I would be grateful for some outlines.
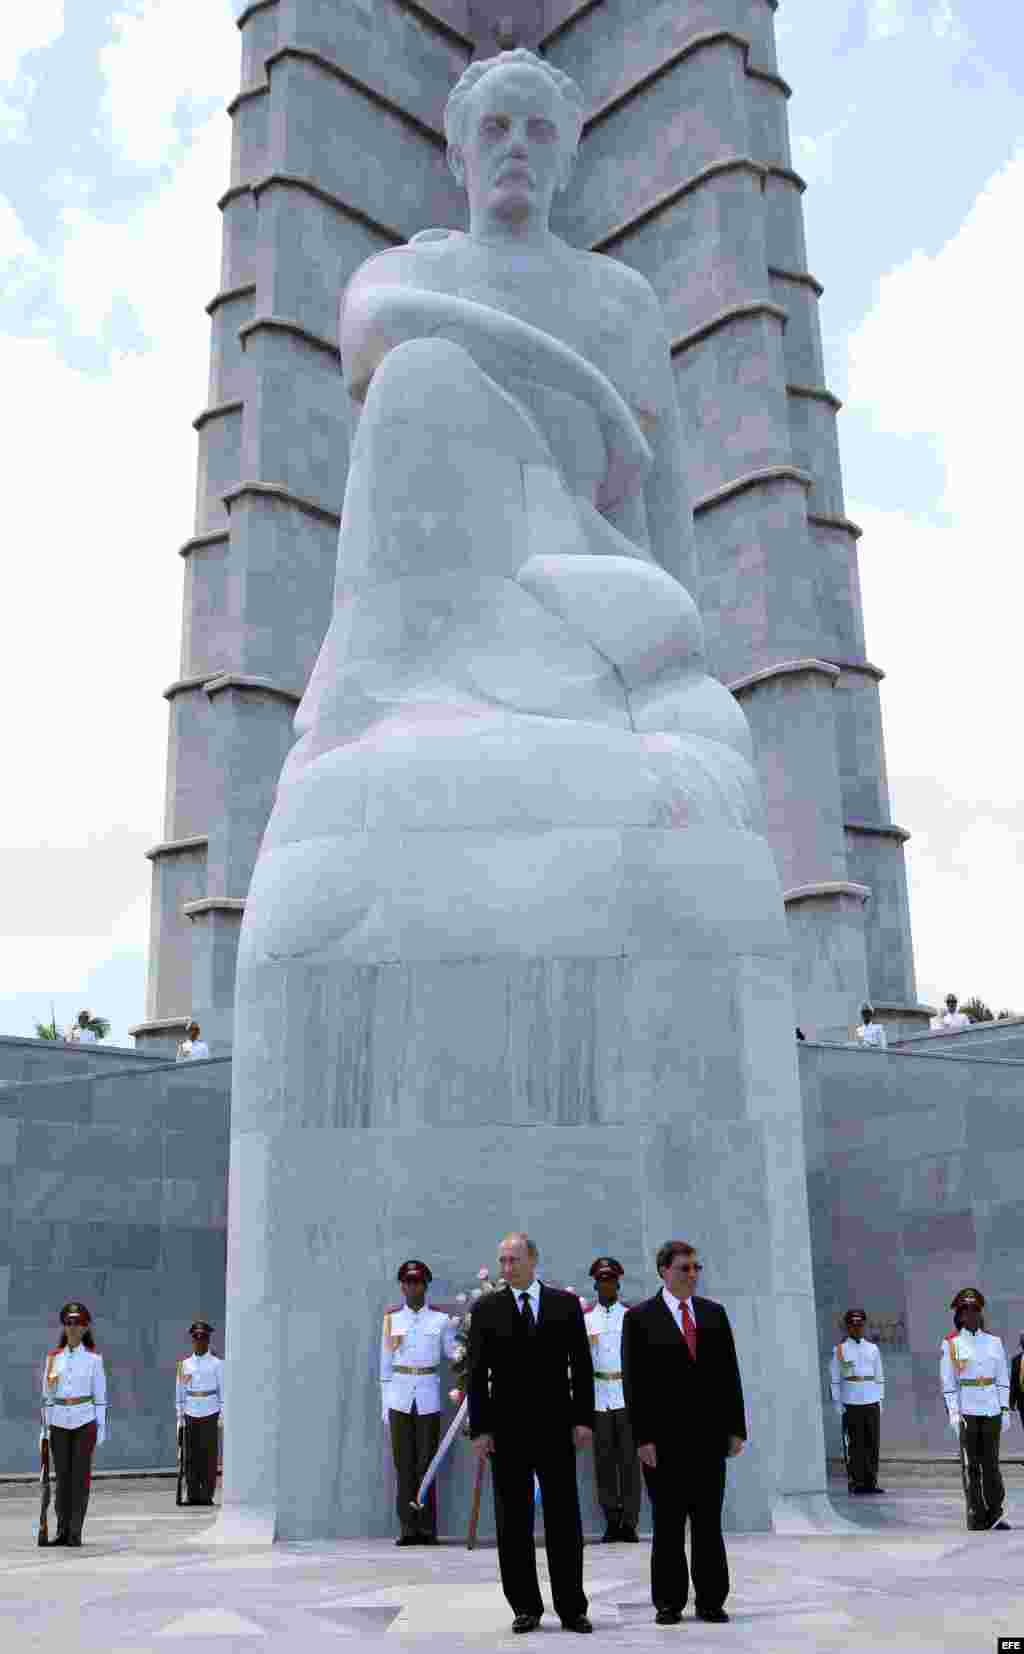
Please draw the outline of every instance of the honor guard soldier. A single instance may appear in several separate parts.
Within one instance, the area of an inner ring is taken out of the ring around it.
[[[179,1361],[176,1374],[175,1402],[178,1431],[183,1434],[181,1455],[187,1490],[186,1505],[213,1506],[216,1488],[219,1452],[219,1432],[223,1424],[223,1360],[210,1351],[210,1340],[214,1327],[205,1320],[198,1319],[188,1328],[193,1347],[191,1355]]]
[[[984,1296],[975,1288],[963,1288],[952,1300],[955,1330],[942,1340],[940,1366],[942,1388],[952,1430],[959,1443],[968,1530],[1008,1529],[1010,1525],[1003,1518],[1005,1491],[999,1465],[1000,1435],[1009,1423],[1009,1376],[1004,1346],[999,1338],[984,1331]]]
[[[853,1494],[880,1494],[885,1492],[877,1485],[880,1437],[880,1416],[884,1399],[884,1376],[878,1346],[863,1337],[867,1313],[862,1309],[849,1309],[843,1317],[849,1336],[836,1346],[832,1355],[830,1376],[832,1401],[841,1425],[849,1492]]]
[[[621,1344],[625,1308],[619,1301],[620,1281],[625,1271],[614,1257],[598,1257],[589,1270],[596,1287],[598,1302],[585,1316],[594,1369],[595,1405],[593,1448],[597,1496],[607,1523],[603,1542],[638,1542],[637,1525],[640,1511],[642,1476],[626,1410],[622,1382]]]
[[[425,1295],[433,1274],[424,1262],[412,1259],[402,1263],[397,1274],[406,1306],[385,1315],[382,1335],[380,1371],[384,1419],[389,1428],[396,1478],[396,1506],[400,1529],[397,1545],[436,1544],[436,1499],[433,1487],[422,1510],[414,1508],[419,1485],[439,1445],[441,1400],[440,1368],[441,1354],[451,1361],[457,1340],[455,1328],[447,1315],[428,1306]]]
[[[59,1344],[46,1356],[42,1378],[42,1432],[50,1446],[50,1460],[56,1481],[55,1498],[57,1533],[51,1545],[78,1547],[82,1544],[82,1530],[89,1499],[93,1449],[106,1440],[107,1389],[103,1362],[94,1345],[90,1313],[84,1304],[72,1301],[64,1305],[59,1314],[63,1329]]]

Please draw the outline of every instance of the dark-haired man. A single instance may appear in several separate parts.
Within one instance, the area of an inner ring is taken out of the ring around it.
[[[723,1306],[693,1294],[703,1267],[693,1246],[682,1240],[669,1240],[658,1250],[656,1263],[663,1289],[647,1301],[626,1311],[623,1332],[623,1379],[626,1404],[653,1512],[652,1595],[658,1624],[679,1623],[690,1585],[683,1539],[688,1520],[697,1618],[716,1623],[729,1619],[723,1606],[729,1590],[729,1573],[721,1526],[726,1459],[742,1451],[747,1436],[741,1380],[731,1328]]]
[[[177,1426],[184,1434],[184,1463],[188,1505],[213,1506],[216,1488],[219,1456],[219,1432],[223,1427],[223,1361],[211,1352],[210,1341],[214,1328],[207,1320],[197,1318],[188,1329],[193,1352],[178,1363],[175,1395]]]

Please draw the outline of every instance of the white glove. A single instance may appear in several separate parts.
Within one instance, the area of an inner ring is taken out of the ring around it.
[[[1004,1409],[1001,1415],[1001,1433],[1005,1432],[1008,1430],[1010,1423],[1010,1415],[1008,1410]]]
[[[960,1422],[960,1415],[959,1411],[954,1409],[949,1412],[949,1422],[951,1430],[956,1438],[959,1440]]]

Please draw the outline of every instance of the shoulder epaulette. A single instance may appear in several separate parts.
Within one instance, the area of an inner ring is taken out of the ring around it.
[[[183,1379],[184,1375],[183,1370],[184,1362],[184,1358],[178,1361],[176,1371],[176,1381],[180,1383]]]
[[[389,1311],[384,1314],[383,1329],[384,1337],[389,1338],[391,1335],[391,1326],[392,1312]]]

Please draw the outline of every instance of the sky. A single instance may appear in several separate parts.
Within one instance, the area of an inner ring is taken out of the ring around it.
[[[160,691],[178,675],[183,565],[175,550],[192,533],[196,440],[190,423],[207,401],[209,322],[203,307],[219,287],[220,217],[215,205],[228,180],[230,125],[224,106],[239,84],[238,0],[35,0],[6,10],[0,42],[0,417],[7,471],[0,665],[8,803],[0,815],[0,1033],[28,1034],[54,1010],[65,1025],[83,1004],[111,1019],[118,1044],[144,1015],[150,865],[142,854],[161,834],[168,712]],[[1024,1013],[1024,971],[1017,946],[1024,836],[1017,635],[1024,603],[1024,536],[1017,508],[1018,387],[1024,380],[1020,291],[1024,228],[1024,7],[1005,0],[779,0],[779,68],[795,89],[789,111],[795,168],[804,176],[809,269],[826,285],[821,313],[829,386],[845,403],[839,426],[848,514],[866,530],[860,548],[869,657],[888,672],[882,689],[893,819],[913,832],[907,851],[919,997],[934,1004],[950,990]]]

